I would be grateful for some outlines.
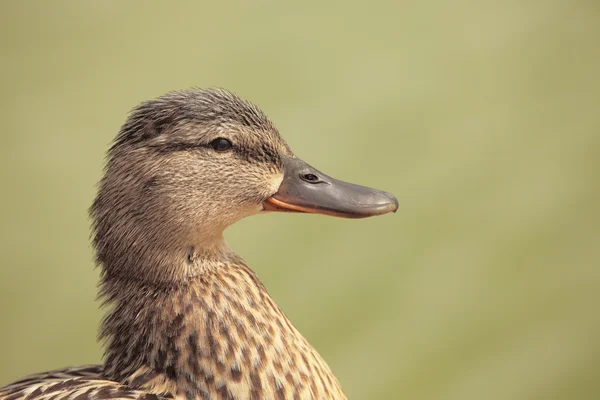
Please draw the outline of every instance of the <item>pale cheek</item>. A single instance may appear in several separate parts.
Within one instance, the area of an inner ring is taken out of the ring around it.
[[[284,176],[283,174],[278,174],[273,176],[268,181],[267,191],[266,195],[269,196],[276,193],[278,190],[283,180]]]
[[[262,203],[257,204],[249,204],[235,208],[229,213],[228,218],[226,225],[228,226],[240,220],[250,216],[258,214],[263,208]]]

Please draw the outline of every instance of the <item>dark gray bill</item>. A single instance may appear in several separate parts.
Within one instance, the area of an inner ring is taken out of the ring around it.
[[[392,194],[382,191],[337,180],[322,173],[298,158],[285,157],[284,162],[284,178],[277,192],[263,203],[264,210],[271,211],[315,213],[347,218],[362,218],[394,212],[398,209],[398,201]]]

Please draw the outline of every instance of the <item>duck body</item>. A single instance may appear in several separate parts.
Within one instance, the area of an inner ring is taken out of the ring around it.
[[[348,217],[365,217],[397,210],[397,200],[387,193],[334,180],[295,157],[266,116],[255,106],[225,90],[197,90],[175,92],[142,104],[132,112],[109,152],[107,167],[91,211],[97,263],[101,268],[100,296],[109,310],[101,325],[100,336],[105,342],[104,364],[68,368],[31,376],[0,388],[0,400],[207,399],[255,400],[272,399],[346,399],[344,392],[328,365],[293,325],[273,300],[254,272],[225,243],[221,232],[240,218],[267,211],[310,212]]]

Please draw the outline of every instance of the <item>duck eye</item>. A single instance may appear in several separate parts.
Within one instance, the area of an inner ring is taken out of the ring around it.
[[[218,138],[210,142],[211,147],[215,150],[219,152],[224,152],[230,150],[232,146],[232,144],[228,139],[222,138]]]

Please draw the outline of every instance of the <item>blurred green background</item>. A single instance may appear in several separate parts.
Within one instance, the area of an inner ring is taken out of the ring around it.
[[[102,172],[104,154],[130,108],[139,102],[173,89],[216,86],[228,88],[258,104],[274,121],[297,154],[329,175],[391,191],[401,200],[398,214],[358,221],[303,215],[270,215],[246,219],[227,231],[230,245],[248,261],[295,324],[328,361],[351,399],[599,399],[600,389],[600,4],[596,1],[437,1],[425,2],[241,3],[2,1],[1,10],[0,283],[0,386],[31,372],[102,360],[95,333],[102,314],[95,299],[98,273],[93,267],[87,212]]]

